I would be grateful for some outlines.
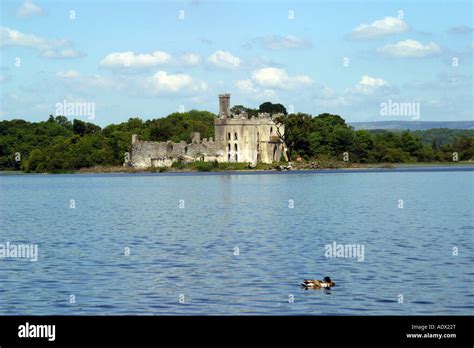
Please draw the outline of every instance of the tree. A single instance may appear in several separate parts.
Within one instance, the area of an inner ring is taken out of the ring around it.
[[[411,155],[413,155],[419,151],[423,148],[423,146],[418,136],[408,131],[401,132],[399,145],[402,150],[410,154]]]
[[[191,142],[191,133],[195,132],[199,132],[202,138],[207,138],[214,137],[214,121],[215,115],[207,111],[190,110],[192,111],[181,113],[173,113],[164,118],[153,120],[150,124],[150,139],[156,141],[165,141],[170,140],[177,142],[183,140],[187,142]]]
[[[462,136],[457,138],[451,146],[452,153],[453,152],[457,152],[459,160],[470,160],[474,159],[474,139],[464,136]]]
[[[369,153],[373,149],[374,143],[374,137],[369,131],[365,130],[359,130],[354,132],[354,136],[353,145],[351,153],[355,160],[362,162],[367,162]]]
[[[80,120],[74,119],[73,122],[73,133],[78,135],[83,136],[85,133],[86,127],[85,122]]]
[[[40,164],[45,161],[45,156],[40,149],[36,149],[32,150],[27,159],[23,168],[26,172],[35,172]]]
[[[262,103],[259,107],[259,112],[265,113],[269,113],[270,115],[275,114],[282,114],[287,115],[287,111],[285,107],[281,104],[277,103],[278,104],[274,104],[270,102],[264,102],[266,103]]]
[[[101,129],[100,127],[94,124],[75,119],[74,118],[72,127],[73,133],[78,135],[83,136],[87,134],[96,134],[100,133]]]
[[[312,128],[311,115],[300,113],[297,114],[283,115],[274,119],[277,124],[277,133],[280,138],[287,145],[289,159],[291,160],[294,152],[307,157],[311,156],[309,141],[309,134]],[[284,126],[284,134],[280,129]]]
[[[234,105],[230,110],[232,114],[236,115],[240,115],[245,112],[249,118],[258,115],[259,110],[246,107],[242,105]]]

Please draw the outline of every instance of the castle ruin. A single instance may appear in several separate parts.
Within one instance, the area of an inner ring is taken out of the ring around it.
[[[179,161],[186,163],[197,161],[238,162],[248,163],[254,165],[259,162],[268,163],[279,161],[282,156],[287,159],[285,146],[281,139],[284,134],[284,126],[276,123],[273,118],[277,116],[264,113],[259,113],[257,117],[250,117],[244,112],[238,115],[232,114],[230,110],[230,94],[220,94],[219,99],[219,116],[214,120],[215,138],[205,138],[201,140],[199,133],[191,134],[192,142],[188,144],[184,141],[176,143],[170,141],[164,142],[140,141],[136,135],[132,135],[132,142],[130,159],[126,164],[136,168],[159,167],[170,167],[174,162]]]

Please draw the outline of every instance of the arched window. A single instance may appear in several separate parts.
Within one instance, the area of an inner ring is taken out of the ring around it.
[[[229,142],[228,146],[228,150],[230,153],[231,149],[231,145]]]
[[[234,149],[236,153],[238,150],[238,145],[236,144],[234,144]]]
[[[228,155],[228,162],[230,162],[231,156],[230,152]]]
[[[230,140],[231,138],[231,134],[229,131],[227,135],[227,140]]]
[[[238,154],[235,154],[235,162],[238,162]]]
[[[234,140],[238,140],[237,132],[235,132],[234,135]]]
[[[273,129],[274,128],[270,127],[270,137],[272,135]]]

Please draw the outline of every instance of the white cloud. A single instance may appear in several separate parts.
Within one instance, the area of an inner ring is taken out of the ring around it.
[[[76,93],[89,94],[93,95],[99,91],[112,92],[127,92],[133,95],[141,95],[145,94],[154,95],[185,94],[193,95],[199,92],[205,91],[208,87],[205,82],[193,79],[190,75],[184,74],[171,74],[165,71],[158,71],[152,75],[145,76],[137,75],[127,75],[115,74],[111,76],[105,76],[97,74],[83,74],[75,70],[65,70],[57,73],[56,75],[60,80],[68,89]]]
[[[81,55],[80,54],[79,52],[72,48],[66,48],[64,49],[51,49],[45,50],[42,54],[43,57],[50,58],[75,58]]]
[[[311,44],[303,39],[292,35],[282,36],[272,35],[274,36],[268,36],[257,39],[260,44],[265,48],[273,50],[288,49],[304,48],[311,47]]]
[[[284,69],[275,68],[267,67],[269,68],[264,68],[256,70],[252,72],[252,79],[258,84],[262,86],[279,87],[283,87],[285,83],[290,79],[287,73]]]
[[[270,67],[260,69],[252,71],[251,77],[252,81],[258,85],[263,87],[278,88],[292,88],[304,85],[309,85],[313,83],[313,81],[308,75],[303,75],[289,76],[286,70],[278,68]]]
[[[201,56],[199,54],[193,53],[188,53],[181,56],[181,60],[184,65],[190,65],[192,66],[200,64],[201,60]]]
[[[68,71],[58,72],[57,75],[58,77],[63,78],[76,78],[80,76],[80,73],[78,71],[74,70],[66,70]]]
[[[147,54],[136,54],[132,51],[127,51],[125,52],[116,52],[108,54],[105,58],[100,61],[99,65],[103,67],[110,68],[147,68],[165,64],[169,63],[172,59],[170,54],[166,52],[161,51],[157,51]]]
[[[384,86],[388,84],[386,81],[380,78],[377,78],[371,77],[367,75],[363,75],[359,83],[359,85],[376,88]]]
[[[425,57],[435,55],[440,53],[441,51],[440,47],[436,43],[432,42],[424,45],[415,40],[404,40],[406,41],[401,41],[395,44],[389,44],[377,49],[378,53],[382,54],[387,56],[400,58],[413,57]]]
[[[93,94],[98,90],[108,91],[117,90],[124,90],[126,86],[128,86],[131,81],[126,81],[120,78],[107,77],[97,74],[82,74],[75,70],[68,70],[64,71],[61,71],[56,74],[61,80],[69,89],[80,93]]]
[[[17,16],[20,17],[25,18],[34,16],[38,16],[43,14],[43,12],[42,8],[35,4],[30,0],[25,0],[20,6],[17,11]]]
[[[18,46],[31,48],[37,50],[40,54],[42,56],[46,58],[75,58],[81,56],[81,53],[74,49],[68,41],[64,40],[50,40],[30,34],[25,34],[16,30],[5,27],[0,27],[0,47],[9,46]]]
[[[278,99],[278,97],[275,91],[270,89],[264,89],[261,93],[257,95],[258,100],[277,101]]]
[[[390,95],[393,91],[388,82],[382,78],[372,77],[364,74],[356,85],[347,89],[341,93],[339,93],[328,87],[323,85],[317,85],[313,94],[313,98],[319,106],[326,108],[354,107],[359,105],[370,104],[375,100],[379,99],[383,96]]]
[[[406,22],[401,19],[394,17],[387,17],[375,21],[370,24],[362,24],[353,29],[351,33],[350,32],[350,37],[356,39],[373,39],[378,38],[389,35],[394,34],[406,32],[409,28]]]
[[[247,79],[245,80],[238,80],[235,84],[236,88],[245,93],[252,93],[257,91],[257,90],[254,85],[254,84],[251,80]]]
[[[249,78],[245,80],[239,80],[235,83],[235,87],[241,92],[251,97],[251,99],[261,102],[262,100],[271,101],[277,101],[278,99],[276,92],[274,90],[266,88],[260,88],[256,86]]]
[[[195,81],[190,75],[184,74],[169,74],[165,71],[158,71],[151,77],[147,79],[146,83],[148,88],[151,89],[152,94],[172,93],[183,92],[196,92],[203,91],[207,89],[207,83],[200,81]]]
[[[383,78],[378,78],[372,77],[368,75],[363,75],[357,85],[353,88],[349,90],[351,92],[355,94],[369,95],[373,94],[379,89],[388,86],[388,82],[382,79]]]
[[[229,52],[218,50],[209,56],[207,60],[209,64],[210,64],[216,67],[230,69],[235,69],[239,67],[240,63],[240,58],[237,57],[233,55]]]

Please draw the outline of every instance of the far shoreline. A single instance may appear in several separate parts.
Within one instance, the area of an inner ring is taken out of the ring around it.
[[[21,175],[66,175],[77,174],[86,176],[93,175],[102,175],[106,174],[115,175],[169,175],[167,176],[181,175],[185,176],[190,175],[241,175],[264,174],[317,174],[340,173],[367,173],[410,172],[438,172],[461,171],[474,171],[474,162],[465,161],[467,162],[447,163],[443,163],[437,162],[431,163],[392,163],[370,164],[353,164],[349,166],[343,167],[313,168],[299,168],[296,166],[290,170],[264,169],[252,169],[252,168],[236,170],[214,170],[204,171],[184,169],[179,170],[171,168],[161,171],[157,168],[138,169],[123,167],[102,167],[84,168],[77,170],[53,173],[29,173],[22,171],[0,171],[0,176]]]

